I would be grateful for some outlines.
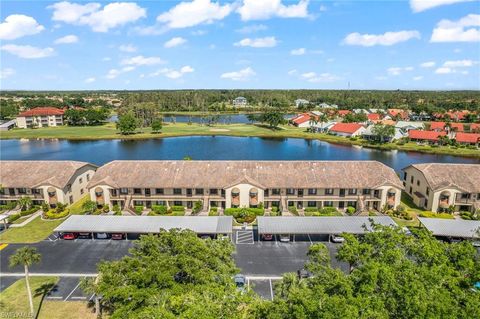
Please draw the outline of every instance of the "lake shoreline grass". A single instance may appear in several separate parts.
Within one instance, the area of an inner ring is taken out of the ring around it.
[[[263,125],[251,124],[220,124],[212,126],[182,123],[165,123],[160,133],[152,133],[150,128],[139,129],[135,134],[121,135],[116,129],[112,122],[101,126],[75,127],[66,126],[32,129],[16,129],[0,133],[0,139],[4,140],[11,139],[60,139],[80,141],[107,140],[137,140],[158,139],[172,137],[205,136],[226,136],[272,138],[299,138],[309,140],[317,140],[337,144],[363,147],[380,150],[390,151],[395,150],[411,152],[417,152],[433,154],[480,158],[480,149],[454,148],[445,146],[433,147],[426,145],[418,145],[414,143],[406,143],[402,145],[393,143],[373,144],[361,139],[353,140],[348,138],[318,133],[306,132],[306,129],[282,125],[279,129],[273,130]]]

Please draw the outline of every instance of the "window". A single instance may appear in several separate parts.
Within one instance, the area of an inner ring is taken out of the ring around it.
[[[280,195],[280,189],[279,189],[275,188],[277,189],[272,189],[272,195]]]
[[[195,195],[203,195],[204,193],[204,189],[198,188],[196,189],[195,190]]]
[[[86,180],[89,181],[90,180],[90,176],[88,173],[86,176]]]
[[[308,195],[317,195],[317,189],[313,188],[309,188],[308,191]]]
[[[17,190],[19,194],[26,194],[26,188],[18,188]]]
[[[328,188],[326,189],[325,190],[325,194],[328,195],[333,195],[334,191],[333,189]]]
[[[354,201],[348,201],[347,204],[347,206],[350,206],[356,208],[356,202]]]
[[[80,190],[81,195],[82,194],[84,194],[84,189],[82,187]]]
[[[333,201],[324,201],[324,207],[333,207]]]
[[[362,192],[363,195],[370,195],[371,193],[371,189],[363,189]]]
[[[417,186],[420,186],[420,180],[417,180]]]
[[[128,194],[128,188],[120,188],[120,194]]]
[[[461,195],[461,199],[469,199],[470,198],[470,194],[468,193],[462,193]]]
[[[218,193],[218,189],[210,189],[209,192],[211,195],[217,195]]]
[[[268,197],[269,195],[269,191],[267,188],[264,192],[264,197]],[[480,194],[479,195],[480,197]]]
[[[83,183],[83,180],[80,176],[79,181],[79,183]]]
[[[357,193],[357,189],[349,189],[348,192],[349,195],[356,195]]]
[[[291,188],[287,188],[286,192],[288,196],[289,195],[294,195],[295,193],[295,189]]]
[[[412,185],[414,182],[414,178],[415,177],[411,176],[411,181]]]
[[[112,196],[117,196],[117,190],[115,189],[111,189],[110,191]]]
[[[406,182],[407,178],[407,174],[405,171],[404,175],[404,179]]]
[[[428,207],[428,200],[425,200],[425,205],[424,206],[425,208]]]
[[[142,194],[142,192],[140,188],[134,188],[134,194]]]
[[[143,201],[136,201],[135,199],[134,204],[134,206],[143,206],[144,205]]]
[[[69,200],[70,204],[73,204],[73,196],[69,196]]]
[[[32,189],[32,193],[35,194],[40,194],[41,190],[39,189]]]
[[[0,194],[4,194],[5,192],[3,188],[0,188]]]
[[[156,188],[155,193],[159,195],[163,195],[164,193],[164,189],[162,188]]]
[[[308,201],[307,204],[308,207],[316,207],[317,205],[316,201]]]
[[[182,201],[174,201],[174,206],[182,206]]]
[[[409,193],[412,194],[412,187],[409,187]]]
[[[174,195],[181,195],[182,193],[182,189],[180,188],[174,188],[173,191]]]

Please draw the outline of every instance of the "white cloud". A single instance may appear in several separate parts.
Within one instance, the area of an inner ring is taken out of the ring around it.
[[[236,32],[241,33],[247,34],[249,33],[253,33],[266,30],[269,28],[265,25],[261,24],[256,24],[258,25],[253,25],[245,26],[241,28],[236,30]]]
[[[436,62],[432,61],[426,61],[428,62],[424,62],[420,64],[420,67],[425,68],[430,68],[435,66],[436,64]]]
[[[358,45],[362,46],[369,47],[377,45],[390,46],[398,43],[407,41],[411,39],[420,39],[420,33],[415,30],[403,30],[405,31],[391,32],[387,32],[383,34],[378,35],[372,34],[361,34],[356,32],[348,34],[343,41],[344,44],[351,45]]]
[[[45,29],[42,25],[38,24],[38,22],[33,18],[29,16],[18,14],[13,14],[6,17],[4,22],[0,23],[0,40],[11,40],[19,38],[24,36],[37,34]]]
[[[247,38],[241,40],[241,41],[234,43],[235,46],[240,46],[244,47],[247,46],[257,48],[269,47],[273,47],[277,45],[277,40],[272,36],[273,37],[253,38],[255,39]]]
[[[416,76],[412,78],[414,81],[419,81],[423,79],[423,76]]]
[[[164,45],[165,48],[172,48],[183,44],[187,42],[187,40],[181,37],[175,37],[165,42]]]
[[[449,74],[454,72],[454,70],[450,68],[446,67],[439,67],[441,68],[437,68],[435,72],[437,74]]]
[[[141,18],[146,17],[146,10],[133,2],[116,2],[110,3],[101,8],[101,4],[97,3],[92,3],[80,4],[63,1],[54,4],[48,7],[54,10],[52,20],[77,25],[89,25],[94,32],[106,32],[113,28],[119,27],[129,23],[134,22]]]
[[[57,44],[69,44],[76,43],[80,40],[79,39],[76,35],[69,35],[62,37],[55,40],[54,43]]]
[[[293,55],[304,55],[306,53],[306,49],[304,48],[297,48],[299,49],[294,49],[290,51],[290,54]]]
[[[102,61],[111,61],[111,58],[109,57],[106,57],[102,58]]]
[[[145,57],[141,55],[133,57],[122,60],[121,64],[124,65],[133,65],[137,66],[148,65],[154,65],[158,64],[165,63],[160,57]]]
[[[96,81],[96,78],[94,77],[90,77],[86,79],[83,81],[86,83],[92,83]]]
[[[105,77],[108,79],[113,79],[117,78],[120,74],[129,72],[135,70],[135,67],[131,66],[126,66],[128,67],[124,67],[121,69],[110,69],[109,71]]]
[[[337,76],[329,73],[324,73],[318,74],[315,72],[309,72],[301,74],[301,78],[309,82],[315,83],[320,82],[332,82],[336,81],[340,79],[341,78]]]
[[[472,0],[410,0],[410,5],[412,10],[417,13],[418,12],[424,11],[432,8],[440,6],[453,4],[461,2],[465,2],[474,1]]]
[[[244,0],[242,5],[237,10],[243,21],[254,20],[262,20],[274,17],[289,18],[305,18],[309,16],[308,9],[309,0],[300,0],[298,3],[289,5],[284,5],[281,0],[264,0],[260,1],[256,0]]]
[[[45,48],[40,48],[28,45],[19,45],[10,44],[6,45],[2,45],[0,49],[9,53],[17,56],[21,58],[30,59],[43,58],[51,56],[55,53],[54,49],[49,47]]]
[[[190,66],[187,65],[182,67],[178,70],[166,68],[164,68],[148,75],[151,77],[157,76],[159,75],[163,75],[171,79],[178,79],[182,77],[185,74],[194,72],[194,69]]]
[[[209,0],[194,0],[191,2],[181,2],[168,11],[161,14],[157,17],[157,21],[166,25],[166,27],[171,29],[191,27],[197,25],[205,23],[212,23],[216,20],[222,20],[232,12],[233,8],[233,4],[227,4],[222,6],[217,2],[212,2]]]
[[[119,50],[123,52],[132,53],[137,52],[138,48],[135,46],[131,44],[124,44],[119,46]]]
[[[396,76],[401,74],[405,72],[412,71],[414,70],[414,68],[410,66],[406,66],[408,67],[391,67],[387,69],[388,74],[391,75]]]
[[[480,61],[466,60],[454,60],[450,61],[445,61],[442,66],[442,67],[437,68],[435,71],[436,74],[447,74],[456,73],[458,72],[462,74],[468,74],[468,71],[463,70],[459,70],[459,69],[464,68],[468,68],[478,64],[479,62]]]
[[[430,42],[480,42],[480,14],[470,14],[457,21],[453,21],[445,19],[440,21],[433,30]]]
[[[14,69],[10,68],[5,68],[0,70],[0,79],[4,79],[14,75],[17,72]]]
[[[221,78],[228,79],[235,81],[244,81],[256,75],[255,71],[250,67],[237,71],[229,72],[221,74]]]
[[[291,69],[293,70],[288,71],[288,75],[295,75],[299,72],[295,69]]]
[[[191,34],[195,36],[201,36],[207,34],[207,31],[203,30],[194,30],[196,31],[192,31]]]

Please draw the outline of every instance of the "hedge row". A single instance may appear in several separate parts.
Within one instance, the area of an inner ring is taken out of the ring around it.
[[[33,206],[29,209],[24,211],[18,212],[20,213],[13,214],[9,216],[8,221],[10,223],[12,223],[17,220],[21,217],[27,216],[31,215],[39,210],[41,208],[38,206]]]
[[[50,209],[52,210],[49,210],[43,214],[43,218],[48,219],[59,219],[65,217],[69,215],[69,211],[68,209],[64,209],[64,210],[58,213],[57,212],[55,209]]]

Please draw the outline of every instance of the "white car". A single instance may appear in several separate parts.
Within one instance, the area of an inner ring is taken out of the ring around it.
[[[283,234],[279,236],[280,242],[290,242],[290,235],[287,235]]]
[[[108,239],[108,235],[105,233],[97,233],[96,236],[97,239]]]
[[[480,240],[474,240],[472,243],[474,247],[480,247]]]
[[[334,235],[336,234],[330,236],[331,241],[335,243],[342,243],[346,240],[344,238],[338,235]]]

